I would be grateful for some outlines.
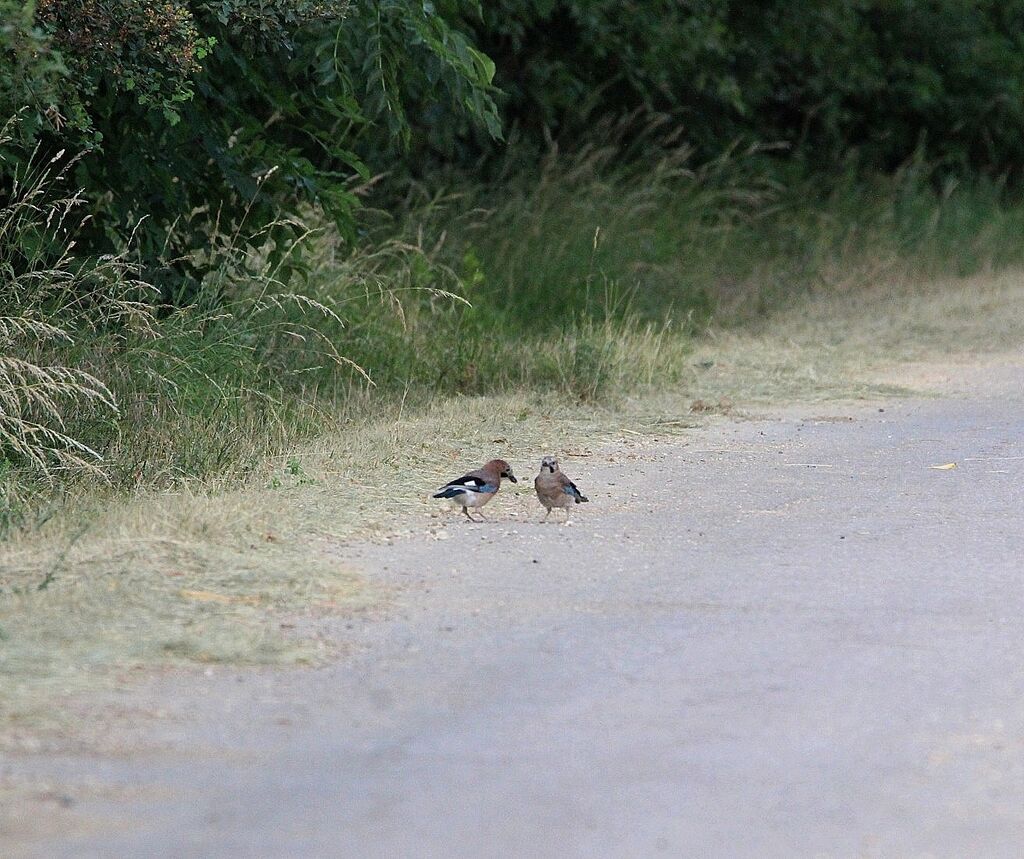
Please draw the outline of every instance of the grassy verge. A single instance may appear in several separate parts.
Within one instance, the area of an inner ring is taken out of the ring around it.
[[[870,185],[835,184],[828,194],[754,180],[740,161],[690,171],[681,152],[640,169],[618,167],[611,147],[568,162],[552,162],[533,180],[410,202],[403,216],[374,226],[363,250],[343,253],[327,233],[309,236],[309,272],[298,281],[247,253],[174,312],[160,308],[124,258],[88,265],[46,255],[4,263],[13,287],[4,294],[0,402],[4,403],[0,569],[0,720],[31,727],[52,716],[54,699],[155,666],[218,663],[296,664],[321,658],[313,627],[295,619],[374,601],[338,548],[346,538],[438,527],[426,492],[453,471],[497,453],[528,463],[544,452],[580,450],[626,434],[679,432],[703,419],[691,406],[884,396],[893,390],[870,379],[883,365],[953,353],[996,353],[1024,343],[1024,297],[1015,237],[1024,214],[990,186],[934,191],[913,172]],[[10,235],[38,223],[29,207],[7,213]]]
[[[363,245],[348,248],[327,228],[309,230],[283,264],[231,236],[212,236],[217,258],[229,261],[183,294],[142,282],[129,256],[84,261],[67,255],[81,201],[48,197],[56,178],[43,170],[0,214],[0,271],[8,284],[0,294],[0,532],[34,527],[55,505],[99,486],[116,493],[233,485],[249,479],[258,464],[301,442],[398,407],[419,408],[439,397],[537,393],[593,404],[610,404],[627,392],[679,383],[695,340],[709,328],[754,327],[794,302],[859,293],[868,288],[995,271],[1024,262],[1024,207],[985,181],[936,190],[927,171],[911,165],[895,176],[872,180],[768,181],[756,151],[691,170],[684,149],[644,160],[612,144],[568,158],[553,157],[537,171],[488,189],[453,183],[451,193],[412,191],[397,215],[368,217]]]

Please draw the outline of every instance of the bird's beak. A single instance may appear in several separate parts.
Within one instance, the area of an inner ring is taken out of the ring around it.
[[[518,482],[515,476],[510,472],[505,476],[513,483],[518,483]]]

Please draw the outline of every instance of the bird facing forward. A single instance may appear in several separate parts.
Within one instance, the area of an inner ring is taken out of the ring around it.
[[[534,485],[538,499],[547,511],[542,521],[546,521],[552,509],[558,507],[566,510],[568,517],[568,508],[574,504],[584,503],[590,501],[560,469],[557,459],[552,456],[543,457],[539,475],[535,478]]]
[[[481,468],[449,482],[433,495],[434,498],[449,499],[457,506],[461,506],[466,517],[472,521],[482,521],[482,512],[479,520],[475,519],[468,512],[469,507],[478,508],[486,504],[499,490],[502,478],[506,478],[514,483],[518,483],[508,463],[500,459],[495,459],[488,462]]]

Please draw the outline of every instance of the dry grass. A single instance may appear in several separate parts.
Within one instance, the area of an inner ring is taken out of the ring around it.
[[[18,536],[0,548],[0,674],[4,688],[0,716],[11,724],[36,724],[54,701],[78,689],[111,682],[133,669],[196,662],[292,664],[318,660],[323,650],[298,617],[344,611],[379,600],[344,562],[343,541],[359,537],[381,537],[411,530],[443,532],[444,520],[428,491],[465,466],[501,452],[526,472],[539,452],[594,451],[615,438],[683,432],[704,418],[690,411],[693,400],[742,404],[885,397],[896,389],[871,380],[894,363],[1006,353],[1024,345],[1024,273],[1010,272],[925,286],[894,285],[812,300],[759,331],[723,330],[703,341],[696,353],[678,352],[680,382],[670,389],[621,400],[615,407],[585,406],[554,396],[449,397],[411,415],[398,410],[308,444],[258,470],[246,488],[205,494],[144,494],[54,521],[35,534]]]
[[[358,577],[315,534],[295,532],[284,517],[272,513],[273,502],[287,508],[290,488],[274,492],[273,501],[253,505],[241,497],[190,497],[183,495],[143,497],[52,527],[30,541],[15,540],[4,547],[0,583],[4,592],[0,607],[0,667],[5,693],[0,704],[0,718],[30,724],[46,714],[48,702],[79,689],[114,682],[139,667],[188,663],[234,663],[271,664],[312,662],[321,657],[317,641],[295,635],[286,622],[293,613],[309,615],[353,607],[367,597]]]
[[[723,396],[740,402],[766,402],[869,398],[907,392],[879,380],[888,369],[920,361],[960,361],[1019,351],[1024,343],[1024,272],[1017,270],[930,282],[891,281],[832,295],[812,297],[755,330],[744,328],[719,331],[704,341],[693,357],[696,366],[712,361],[711,366],[691,380],[693,394],[710,402]],[[885,373],[888,378],[899,378],[899,374]]]
[[[75,231],[86,221],[84,197],[53,195],[53,188],[67,181],[78,160],[58,155],[45,164],[29,163],[21,176],[16,176],[0,208],[0,467],[19,459],[49,480],[59,473],[89,470],[99,474],[102,455],[79,437],[74,419],[81,414],[109,415],[117,411],[113,392],[101,378],[76,364],[75,340],[90,337],[99,339],[111,331],[131,332],[145,338],[152,334],[152,319],[147,302],[155,292],[137,279],[127,253],[82,260],[73,257]],[[13,119],[0,128],[0,150],[11,141]]]
[[[118,682],[137,669],[192,663],[309,664],[328,655],[310,618],[350,611],[386,598],[368,587],[344,561],[343,541],[356,537],[381,537],[424,525],[424,517],[438,510],[428,493],[452,472],[501,450],[552,445],[563,448],[586,438],[591,445],[611,436],[616,420],[614,414],[517,396],[447,400],[413,416],[396,415],[322,439],[263,467],[245,489],[207,494],[144,494],[54,521],[35,534],[15,536],[0,548],[0,674],[5,692],[0,702],[0,722],[16,728],[60,727],[52,702],[86,689]]]

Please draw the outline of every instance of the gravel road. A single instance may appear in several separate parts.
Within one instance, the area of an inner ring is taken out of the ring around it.
[[[150,726],[147,750],[124,756],[25,756],[5,762],[6,772],[93,786],[73,801],[75,827],[9,843],[5,855],[60,857],[529,857],[1016,856],[1024,847],[1024,367],[982,370],[946,397],[848,406],[818,405],[696,430],[674,442],[562,461],[590,499],[567,526],[508,519],[498,498],[487,510],[492,521],[477,526],[452,515],[443,540],[424,536],[343,549],[347,558],[392,593],[385,610],[357,616],[333,630],[350,652],[330,668],[293,672],[221,672],[192,685],[155,684],[137,705],[168,708],[178,716]]]

